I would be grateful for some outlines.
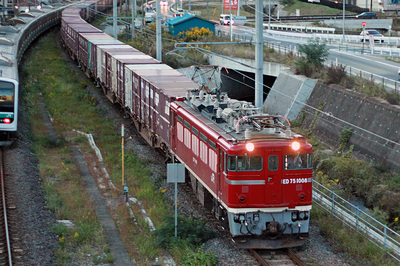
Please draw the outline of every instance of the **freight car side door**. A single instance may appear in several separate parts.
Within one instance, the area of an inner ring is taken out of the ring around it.
[[[269,150],[265,152],[264,170],[265,176],[265,204],[281,204],[281,175],[282,171],[280,167],[281,163],[282,154],[281,150]]]

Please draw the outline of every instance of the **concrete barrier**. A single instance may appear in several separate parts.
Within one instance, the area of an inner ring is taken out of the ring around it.
[[[264,104],[264,112],[272,114],[279,114],[284,116],[290,120],[295,120],[303,108],[314,88],[318,80],[308,78],[303,76],[290,74],[281,73],[277,78],[271,89],[271,90]]]

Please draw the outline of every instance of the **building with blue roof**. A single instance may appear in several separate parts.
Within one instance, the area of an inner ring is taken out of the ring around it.
[[[181,16],[173,17],[167,21],[167,26],[171,34],[175,36],[179,34],[179,32],[183,31],[184,32],[191,29],[196,27],[209,29],[211,31],[215,34],[215,23],[195,16],[196,15],[188,14],[184,14]]]

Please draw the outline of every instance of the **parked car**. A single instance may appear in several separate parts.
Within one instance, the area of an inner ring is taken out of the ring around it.
[[[364,12],[358,15],[356,15],[357,20],[358,18],[367,19],[377,19],[378,17],[378,15],[374,12]]]
[[[384,42],[383,37],[383,35],[376,30],[372,29],[368,29],[368,30],[361,31],[360,36],[361,36],[361,40],[359,41],[363,42],[364,40],[368,43],[371,38],[372,40],[373,38],[374,42],[382,43]]]

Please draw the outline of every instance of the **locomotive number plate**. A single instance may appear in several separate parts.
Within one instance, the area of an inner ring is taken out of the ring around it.
[[[307,178],[294,178],[290,179],[282,179],[282,184],[297,184],[308,183],[309,181],[309,179]]]

